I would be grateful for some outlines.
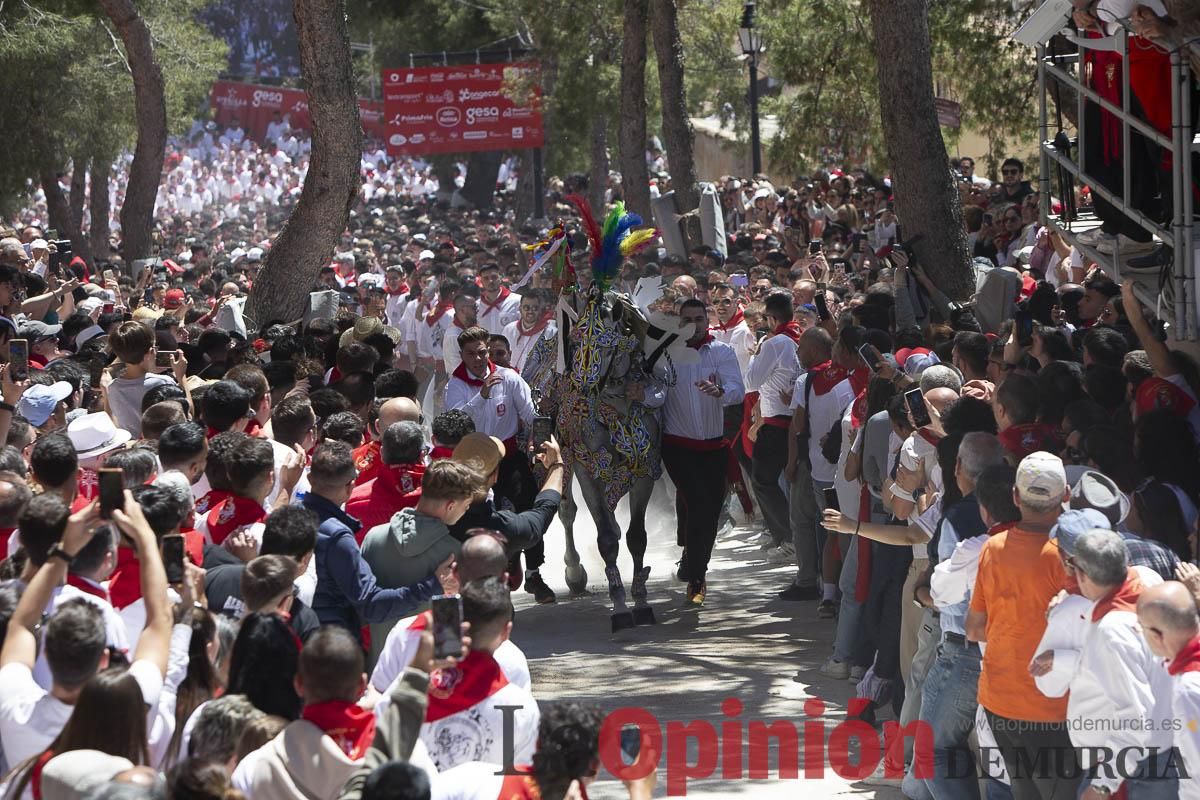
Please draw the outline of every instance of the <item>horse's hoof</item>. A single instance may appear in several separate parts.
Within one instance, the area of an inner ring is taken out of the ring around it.
[[[623,630],[635,627],[636,624],[634,615],[631,611],[615,612],[611,616],[611,630],[614,634]]]
[[[565,569],[565,580],[572,597],[587,595],[587,585],[588,577],[585,568],[580,564],[567,565]]]
[[[593,593],[585,586],[577,588],[571,588],[569,592],[569,599],[578,599],[591,596]]]
[[[634,607],[633,612],[634,621],[636,625],[655,625],[656,621],[652,607],[647,605]]]

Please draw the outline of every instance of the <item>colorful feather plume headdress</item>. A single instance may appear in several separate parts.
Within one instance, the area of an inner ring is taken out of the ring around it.
[[[603,227],[599,226],[586,199],[578,195],[570,195],[566,199],[578,208],[591,249],[591,268],[594,281],[601,291],[607,291],[618,276],[623,259],[643,250],[658,238],[659,231],[654,228],[632,230],[643,222],[639,215],[625,211],[624,202],[617,201],[604,220]]]
[[[566,234],[563,224],[560,220],[556,226],[545,233],[542,239],[530,245],[524,245],[523,249],[532,254],[532,264],[527,272],[518,283],[514,284],[511,288],[516,289],[523,287],[532,277],[534,273],[549,264],[555,281],[575,281],[575,271],[570,259],[570,241]]]

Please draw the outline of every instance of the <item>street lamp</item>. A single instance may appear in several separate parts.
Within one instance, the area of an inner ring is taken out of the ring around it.
[[[762,173],[761,147],[758,114],[758,81],[757,66],[758,54],[763,51],[762,37],[760,31],[754,26],[755,4],[754,0],[749,0],[744,6],[742,18],[738,33],[740,46],[747,59],[749,70],[750,90],[749,94],[752,156],[752,170],[755,176]]]

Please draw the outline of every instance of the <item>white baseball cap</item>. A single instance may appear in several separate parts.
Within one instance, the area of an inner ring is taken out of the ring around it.
[[[1062,499],[1068,487],[1063,461],[1056,455],[1045,451],[1035,451],[1022,459],[1017,468],[1015,485],[1020,496],[1039,500]]]
[[[426,249],[421,251],[418,258],[419,261],[424,260],[433,260],[435,257],[434,253],[430,250]]]

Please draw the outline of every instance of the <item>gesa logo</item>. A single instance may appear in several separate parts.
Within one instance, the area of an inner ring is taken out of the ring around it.
[[[252,107],[258,107],[266,105],[275,106],[281,106],[283,99],[283,93],[259,89],[254,91],[252,98]]]

